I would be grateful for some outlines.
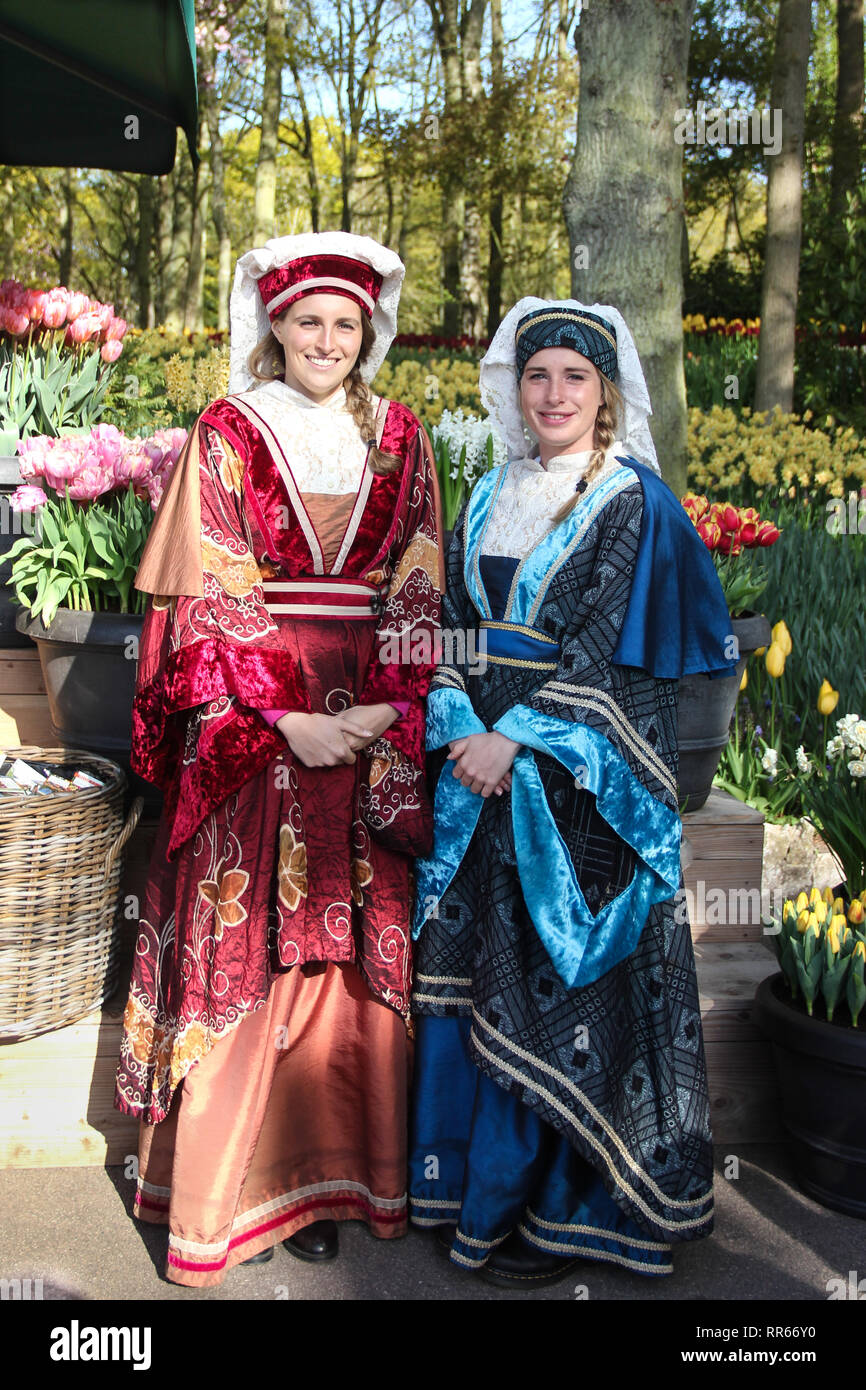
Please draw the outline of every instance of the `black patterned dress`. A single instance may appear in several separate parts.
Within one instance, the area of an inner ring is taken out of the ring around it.
[[[651,606],[651,593],[633,594],[635,578],[650,572],[640,553],[648,509],[656,537],[674,499],[661,481],[630,460],[613,469],[527,557],[485,554],[485,527],[502,489],[497,469],[477,487],[450,546],[443,623],[453,631],[487,639],[487,660],[444,660],[434,678],[428,705],[428,747],[439,748],[434,855],[418,864],[417,952],[413,1010],[418,1016],[416,1084],[410,1154],[412,1215],[416,1225],[457,1224],[450,1258],[463,1267],[478,1268],[513,1230],[544,1251],[580,1254],[651,1274],[671,1272],[671,1245],[705,1236],[712,1230],[712,1154],[706,1074],[692,943],[680,887],[677,769],[677,677],[618,662],[630,601]],[[457,782],[444,758],[449,740],[494,727],[520,743],[510,794],[483,800]],[[705,593],[703,623],[724,624],[713,584],[686,531],[676,527],[675,545],[682,545]],[[646,665],[674,670],[669,651]]]

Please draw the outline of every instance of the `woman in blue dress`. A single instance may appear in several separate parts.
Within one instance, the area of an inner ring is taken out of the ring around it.
[[[444,653],[428,698],[427,747],[440,750],[434,851],[417,865],[416,1070],[410,1174],[412,1220],[437,1232],[455,1264],[500,1285],[531,1287],[563,1277],[579,1258],[598,1259],[649,1275],[670,1273],[672,1245],[706,1236],[712,1229],[712,1155],[707,1085],[693,952],[681,887],[677,768],[677,682],[689,671],[730,677],[737,658],[729,618],[712,562],[676,497],[661,480],[647,421],[650,404],[635,345],[620,313],[608,306],[524,299],[504,319],[481,366],[482,399],[508,448],[509,463],[484,475],[460,518],[448,554]],[[486,657],[467,664],[460,652],[485,650]]]

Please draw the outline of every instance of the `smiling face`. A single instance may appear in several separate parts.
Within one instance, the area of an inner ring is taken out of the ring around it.
[[[553,347],[543,349],[529,358],[520,382],[520,404],[526,424],[538,440],[540,459],[544,466],[554,456],[591,450],[594,446],[594,430],[597,413],[603,399],[602,377],[594,364],[571,348]]]
[[[283,347],[286,365],[285,382],[314,400],[325,400],[335,392],[349,374],[357,359],[362,345],[361,308],[346,296],[333,294],[314,294],[303,297],[290,306],[286,313],[272,323],[272,332]]]

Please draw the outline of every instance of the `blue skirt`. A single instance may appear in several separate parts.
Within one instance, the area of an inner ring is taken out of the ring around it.
[[[525,1241],[543,1251],[610,1262],[640,1273],[657,1275],[672,1273],[671,1246],[648,1238],[611,1198],[597,1173],[553,1127],[482,1072],[469,1059],[470,1018],[421,1016],[417,1018],[415,1081],[410,1142],[410,1217],[417,1226],[456,1225],[450,1258],[458,1265],[472,1270],[483,1266],[494,1249],[516,1230]]]

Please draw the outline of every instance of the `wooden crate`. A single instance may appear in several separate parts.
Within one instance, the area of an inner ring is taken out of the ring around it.
[[[8,648],[0,650],[0,750],[25,745],[52,746],[57,742],[52,731],[47,698],[44,687],[38,653],[35,647],[27,648]]]
[[[777,1083],[770,1044],[751,1019],[753,997],[759,982],[777,970],[775,956],[760,942],[721,943],[704,939],[694,942],[709,1087],[714,1143],[772,1142],[787,1139],[780,1118]]]
[[[761,895],[764,819],[762,814],[723,791],[713,788],[705,806],[683,817],[684,853],[684,882],[693,940],[718,942],[759,941],[765,939],[761,921]]]

